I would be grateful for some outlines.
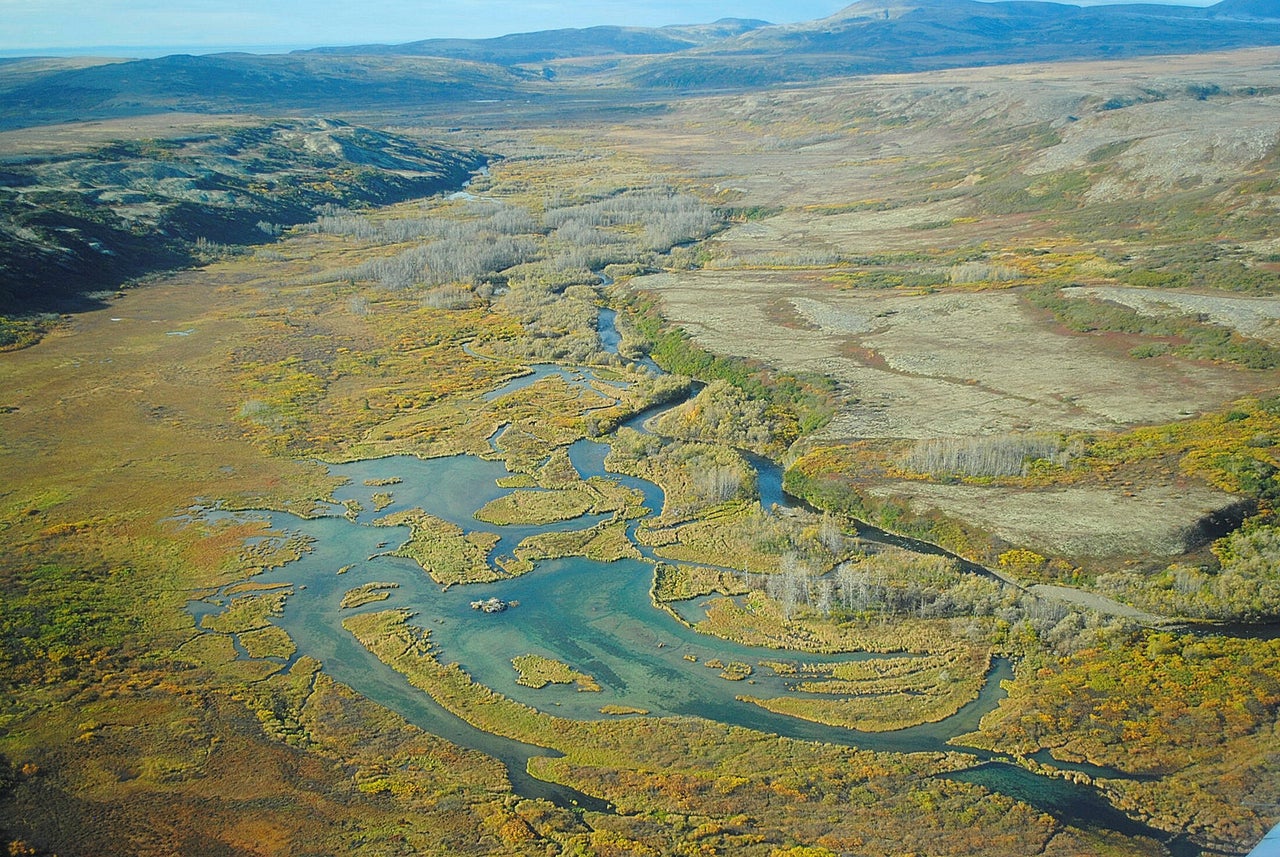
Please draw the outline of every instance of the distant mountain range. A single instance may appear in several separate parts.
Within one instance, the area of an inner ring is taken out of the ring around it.
[[[742,88],[834,76],[1071,59],[1114,58],[1280,45],[1280,0],[1226,0],[1208,8],[1147,4],[1084,7],[1044,2],[976,2],[972,0],[863,0],[825,19],[780,27],[753,20],[724,19],[708,25],[654,28],[602,27],[534,32],[480,40],[424,40],[404,44],[329,48],[271,56],[236,54],[168,57],[93,65],[28,61],[0,63],[0,128],[181,109],[205,112],[411,108],[454,103],[580,94],[583,85],[665,90]]]
[[[1083,7],[1041,2],[975,2],[971,0],[863,0],[825,19],[785,26],[727,18],[708,25],[649,29],[606,27],[521,34],[482,40],[426,40],[401,45],[336,48],[269,56],[242,54],[178,55],[146,60],[24,59],[0,61],[0,129],[181,111],[214,114],[376,116],[421,115],[433,109],[451,123],[491,112],[500,121],[552,121],[567,110],[632,111],[660,104],[674,92],[747,88],[835,76],[1054,60],[1187,53],[1280,43],[1280,0],[1227,0],[1208,8],[1150,5]],[[381,204],[456,186],[483,161],[478,152],[427,146],[339,121],[293,120],[210,131],[182,139],[115,143],[94,150],[0,159],[0,312],[62,311],[92,303],[90,296],[148,272],[190,263],[217,246],[252,243],[313,216],[315,205]]]
[[[208,113],[296,110],[327,112],[366,106],[475,100],[508,97],[530,76],[503,66],[415,56],[250,55],[238,54],[184,55],[85,66],[81,60],[70,67],[31,71],[32,62],[16,61],[0,65],[0,128],[145,114],[177,110]]]
[[[1280,44],[1280,0],[1227,0],[1209,8],[1146,4],[1083,7],[1045,2],[977,2],[973,0],[862,0],[827,18],[796,25],[762,28],[658,62],[648,61],[632,70],[629,80],[636,85],[670,87],[723,85],[731,79],[756,85],[837,75],[918,71],[944,68],[1061,60],[1111,58],[1212,51],[1251,46]]]
[[[432,39],[396,45],[371,45],[321,48],[296,53],[336,55],[373,55],[428,56],[467,60],[508,66],[541,63],[557,59],[618,55],[658,55],[674,53],[712,44],[770,25],[768,21],[725,18],[710,24],[653,28],[602,26],[580,29],[563,29],[510,35],[487,39]]]

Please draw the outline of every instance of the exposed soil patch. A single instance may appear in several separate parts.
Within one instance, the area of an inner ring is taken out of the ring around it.
[[[1157,316],[1199,314],[1213,322],[1233,329],[1244,335],[1275,343],[1280,342],[1280,297],[1246,297],[1230,295],[1114,286],[1092,286],[1067,289],[1063,293],[1070,295],[1087,295],[1125,305],[1143,314]]]

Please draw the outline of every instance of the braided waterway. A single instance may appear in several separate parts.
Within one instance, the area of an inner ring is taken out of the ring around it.
[[[942,721],[889,732],[861,732],[778,715],[736,698],[744,683],[724,680],[705,663],[777,661],[816,664],[884,657],[868,653],[822,656],[751,647],[699,633],[651,603],[655,555],[634,541],[635,521],[627,531],[644,558],[606,563],[575,557],[539,562],[531,573],[484,585],[442,587],[432,581],[415,561],[387,554],[409,539],[408,527],[373,526],[374,519],[417,508],[471,532],[497,533],[500,537],[489,558],[509,554],[527,536],[548,531],[586,529],[602,519],[595,515],[543,526],[500,526],[478,521],[473,514],[490,501],[511,492],[496,483],[509,473],[501,462],[461,456],[425,460],[402,456],[332,465],[330,471],[348,480],[333,498],[360,506],[334,505],[331,515],[306,519],[279,512],[253,512],[279,531],[299,533],[311,539],[314,548],[295,561],[254,578],[256,583],[293,585],[282,616],[273,620],[291,635],[299,653],[320,660],[326,673],[426,731],[504,762],[516,793],[601,812],[610,808],[599,799],[527,774],[528,759],[551,751],[480,731],[449,712],[364,648],[342,626],[342,620],[358,612],[402,608],[412,611],[411,623],[426,629],[441,662],[456,662],[477,682],[539,710],[574,719],[599,719],[606,704],[641,709],[657,716],[694,716],[798,739],[890,752],[955,751],[948,739],[975,730],[981,717],[996,706],[1013,671],[1008,661],[996,661],[976,699]],[[985,763],[957,777],[1014,795],[1069,823],[1165,838],[1110,807],[1092,788],[1029,773],[980,751],[970,751]],[[511,659],[531,652],[561,661],[594,678],[601,691],[585,693],[568,684],[535,689],[518,684]],[[662,510],[663,493],[654,483],[605,471],[606,444],[583,440],[570,447],[570,460],[583,478],[605,477],[641,493],[652,515]],[[396,584],[386,600],[362,608],[341,609],[345,592],[368,583]],[[788,505],[777,466],[756,458],[762,496],[779,505]],[[760,669],[749,678],[751,696],[792,694],[783,677]],[[492,596],[520,605],[492,616],[472,609],[471,601]],[[589,384],[591,372],[540,366],[537,377],[555,374],[572,383]],[[223,610],[231,598],[223,593],[191,605],[196,618]],[[391,495],[391,505],[349,516],[347,508],[375,509],[375,493]],[[492,400],[530,382],[525,375],[488,395]],[[1178,855],[1195,853],[1174,843]],[[601,337],[616,349],[617,337]],[[612,315],[600,322],[612,328]]]
[[[527,776],[525,762],[546,751],[476,730],[443,709],[357,643],[340,625],[343,619],[362,610],[342,610],[339,605],[347,590],[372,582],[399,584],[386,600],[362,609],[408,608],[414,624],[429,630],[440,660],[457,663],[478,682],[540,710],[578,719],[601,718],[600,707],[612,703],[646,710],[653,714],[698,716],[796,738],[894,751],[947,750],[946,739],[971,730],[1002,694],[998,682],[1012,676],[1007,662],[996,665],[978,698],[946,721],[885,733],[861,733],[777,715],[736,699],[742,684],[722,680],[704,665],[708,661],[821,663],[882,657],[868,652],[824,657],[745,646],[697,633],[651,603],[653,560],[626,559],[607,564],[576,557],[541,562],[532,573],[483,586],[441,587],[429,579],[415,561],[386,554],[409,538],[408,527],[371,526],[371,519],[417,507],[471,531],[495,532],[502,536],[494,554],[504,553],[533,532],[588,527],[595,519],[581,519],[545,527],[499,526],[477,522],[470,514],[505,491],[494,480],[507,473],[501,463],[463,456],[428,460],[394,457],[333,466],[332,471],[351,480],[336,496],[372,508],[370,481],[398,478],[393,504],[377,513],[364,512],[353,520],[336,514],[307,520],[281,512],[254,512],[277,530],[302,534],[312,540],[314,548],[293,562],[254,578],[259,585],[290,583],[294,590],[277,622],[296,641],[298,652],[321,660],[327,673],[430,732],[497,757],[507,764],[517,791],[568,805],[591,805],[587,796]],[[602,691],[588,694],[558,684],[537,690],[517,684],[511,658],[532,652],[560,660],[595,678]],[[751,694],[782,694],[786,689],[781,677],[759,673],[751,677]],[[491,595],[520,605],[494,616],[475,611],[470,602]],[[230,598],[223,595],[192,604],[196,617],[220,611]],[[661,491],[648,482],[609,474],[630,485],[644,484],[647,502],[660,501]],[[574,464],[584,469],[600,451],[575,447]]]

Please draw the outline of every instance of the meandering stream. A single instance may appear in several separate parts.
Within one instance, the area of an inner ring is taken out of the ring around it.
[[[800,739],[897,752],[949,750],[948,739],[972,730],[1003,694],[999,682],[1013,677],[1010,663],[997,661],[978,698],[944,721],[891,732],[865,733],[777,715],[735,698],[743,692],[766,697],[784,693],[783,678],[760,669],[745,683],[724,680],[706,661],[757,663],[763,660],[819,663],[880,657],[866,652],[837,656],[805,655],[744,646],[696,632],[652,604],[649,595],[656,557],[641,546],[645,558],[604,563],[575,557],[539,563],[532,573],[481,586],[440,587],[414,561],[387,555],[410,537],[407,527],[372,526],[372,520],[416,507],[471,532],[493,532],[501,537],[490,556],[509,555],[521,540],[537,532],[586,529],[602,518],[589,516],[548,526],[497,526],[477,521],[475,511],[510,490],[496,483],[508,473],[503,463],[464,456],[424,460],[401,456],[331,466],[332,472],[348,480],[334,498],[374,510],[374,493],[390,494],[391,505],[348,518],[339,504],[330,516],[306,519],[279,512],[251,513],[268,520],[273,529],[301,533],[313,540],[314,549],[295,561],[255,578],[256,584],[290,583],[294,588],[278,621],[304,654],[318,659],[327,673],[427,731],[502,760],[518,793],[566,805],[607,811],[603,801],[529,776],[526,761],[549,751],[479,731],[450,713],[365,649],[340,626],[343,619],[360,611],[408,608],[413,622],[428,629],[442,662],[456,662],[478,682],[534,708],[577,719],[601,718],[600,707],[613,703],[664,715],[695,716]],[[1031,774],[975,751],[987,763],[962,777],[1010,793],[1073,823],[1160,835],[1109,807],[1093,790]],[[596,679],[600,692],[581,692],[567,684],[534,689],[519,685],[510,659],[529,652],[555,658]],[[657,484],[604,471],[605,444],[582,440],[570,447],[570,459],[582,477],[603,476],[640,492],[651,512],[661,511],[664,496]],[[339,608],[344,592],[371,582],[399,584],[386,600],[351,611]],[[544,365],[489,394],[492,400],[554,373],[585,386],[589,372]],[[759,496],[769,505],[790,503],[781,488],[781,469],[766,460],[752,459],[760,474]],[[492,616],[472,609],[471,601],[493,595],[520,606]],[[196,618],[223,610],[230,597],[223,593],[190,605]],[[608,311],[601,313],[601,342],[616,351],[618,338]]]

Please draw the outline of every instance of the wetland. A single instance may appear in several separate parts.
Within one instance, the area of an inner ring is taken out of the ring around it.
[[[1243,52],[1205,61],[1100,63],[829,81],[766,94],[686,94],[603,122],[597,107],[556,117],[499,103],[474,128],[421,113],[361,117],[442,149],[449,185],[338,205],[327,187],[257,246],[203,241],[191,266],[101,297],[107,308],[34,322],[22,344],[0,354],[0,511],[4,698],[0,702],[0,828],[12,853],[842,854],[1241,855],[1277,821],[1280,682],[1280,525],[1275,521],[1280,405],[1272,331],[1277,289],[1273,153],[1257,146],[1213,147],[1225,116],[1245,116],[1269,140],[1273,53]],[[312,142],[359,139],[426,159],[429,150],[342,124],[306,124]],[[232,131],[175,116],[207,148]],[[252,152],[298,125],[242,130]],[[1138,86],[1164,98],[1101,108]],[[2,132],[0,145],[31,149],[31,132]],[[170,151],[152,142],[126,152],[130,160]],[[1186,84],[1230,82],[1202,100]]]

